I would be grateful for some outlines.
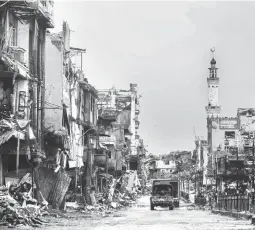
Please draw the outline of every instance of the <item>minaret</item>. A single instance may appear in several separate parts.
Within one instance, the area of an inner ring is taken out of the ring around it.
[[[217,74],[216,61],[214,58],[214,53],[215,49],[214,48],[210,50],[212,51],[213,57],[210,63],[211,65],[209,69],[209,75],[207,79],[208,87],[208,106],[206,106],[207,118],[208,141],[208,150],[210,154],[212,151],[212,121],[214,120],[218,121],[219,116],[220,114],[221,108],[219,105],[218,98],[219,78]]]

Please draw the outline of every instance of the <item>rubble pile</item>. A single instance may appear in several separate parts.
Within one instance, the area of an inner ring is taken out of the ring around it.
[[[40,217],[46,214],[45,210],[47,207],[47,203],[44,202],[42,205],[38,205],[36,199],[31,198],[31,192],[25,192],[21,191],[20,187],[15,187],[13,186],[9,189],[4,186],[0,187],[0,226],[17,226],[21,225],[37,227],[45,223]]]
[[[132,171],[130,170],[117,180],[112,178],[109,182],[108,184],[108,188],[106,194],[100,193],[99,192],[96,196],[95,194],[96,201],[96,205],[94,206],[100,206],[99,210],[119,209],[120,208],[128,206],[132,206],[135,202],[137,198],[137,194],[141,192],[140,188],[140,184],[136,171]]]
[[[137,196],[142,193],[141,187],[136,171],[128,171],[122,176],[117,180],[110,176],[108,180],[107,179],[107,183],[102,192],[96,192],[96,189],[93,185],[90,189],[90,195],[91,205],[86,204],[82,199],[77,199],[77,195],[73,200],[74,194],[69,194],[66,196],[67,200],[66,205],[67,210],[74,212],[80,211],[83,213],[88,213],[92,214],[105,215],[110,214],[124,207],[130,207],[136,203]]]

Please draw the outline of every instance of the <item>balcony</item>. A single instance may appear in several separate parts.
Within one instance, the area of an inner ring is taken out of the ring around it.
[[[41,24],[47,28],[54,28],[53,15],[53,9],[54,1],[50,0],[27,0],[23,1],[10,1],[9,6],[17,16],[21,19],[27,19],[32,17],[30,16],[37,16],[37,18],[40,23]]]
[[[53,18],[53,4],[54,4],[52,0],[37,0],[38,8],[38,16],[42,18],[48,25],[54,27]]]
[[[107,145],[115,145],[116,143],[116,137],[114,136],[100,136],[99,139],[100,143],[103,143]]]
[[[139,129],[140,122],[136,120],[135,123],[135,129]]]
[[[99,112],[99,117],[102,119],[107,120],[113,122],[115,122],[118,114],[118,110],[117,112],[116,108],[102,108],[104,109],[100,109]]]
[[[244,161],[246,158],[246,156],[242,155],[237,155],[239,156],[235,155],[237,156],[234,155],[232,156],[228,156],[228,161],[233,162],[237,162]]]
[[[135,106],[135,114],[138,115],[140,114],[140,106],[141,105],[137,104]]]

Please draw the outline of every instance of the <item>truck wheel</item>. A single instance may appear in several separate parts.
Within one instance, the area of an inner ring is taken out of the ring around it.
[[[151,202],[150,207],[151,208],[149,209],[154,210],[154,206]]]
[[[169,210],[173,210],[175,208],[172,206],[173,205],[169,206]]]

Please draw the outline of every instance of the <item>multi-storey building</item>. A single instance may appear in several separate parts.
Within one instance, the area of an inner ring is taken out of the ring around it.
[[[83,72],[82,66],[78,67],[74,59],[75,56],[84,54],[86,49],[75,48],[70,46],[70,30],[68,25],[65,21],[63,24],[63,31],[57,34],[49,33],[47,35],[46,49],[48,56],[46,63],[46,84],[45,101],[49,104],[49,108],[45,113],[45,123],[47,140],[46,141],[47,162],[52,161],[54,168],[55,157],[56,153],[63,155],[62,152],[68,153],[68,162],[65,156],[65,166],[69,169],[79,168],[84,165],[92,165],[93,153],[93,149],[97,148],[97,144],[93,133],[96,129],[97,121],[97,99],[98,91],[91,85],[90,85]],[[85,174],[91,175],[92,171],[92,167],[85,167],[89,170]]]
[[[137,94],[137,84],[130,84],[130,90],[118,90],[114,89],[106,90],[99,90],[99,99],[98,103],[99,111],[99,117],[102,119],[104,117],[108,119],[108,130],[111,125],[112,129],[110,137],[100,137],[100,143],[107,145],[109,149],[111,144],[111,152],[114,148],[118,149],[116,157],[116,164],[118,169],[125,165],[122,163],[124,162],[123,157],[125,154],[127,162],[127,169],[138,170],[138,163],[139,159],[138,154],[139,153],[138,148],[141,142],[139,135],[138,136],[139,122],[138,118],[139,112],[139,98]],[[113,121],[109,119],[114,117]]]
[[[1,125],[0,138],[1,142],[0,157],[0,186],[3,182],[3,174],[8,171],[15,170],[18,172],[19,168],[31,168],[27,161],[30,156],[29,148],[31,139],[34,139],[38,150],[44,149],[43,142],[43,126],[45,107],[44,101],[45,53],[45,37],[47,28],[53,28],[53,1],[10,1],[2,3],[0,11],[0,35],[1,43],[0,54],[1,58],[0,63],[0,115]]]
[[[207,117],[208,145],[208,154],[205,154],[204,157],[208,156],[203,168],[206,168],[206,174],[204,174],[204,180],[207,178],[214,178],[215,187],[217,192],[222,192],[227,188],[227,184],[234,181],[236,184],[236,191],[246,176],[244,172],[242,176],[235,172],[236,168],[241,172],[245,167],[245,161],[248,155],[249,149],[251,145],[250,141],[244,136],[251,136],[251,125],[247,123],[247,117],[249,117],[251,110],[251,118],[252,116],[252,109],[238,109],[237,117],[220,117],[221,108],[218,101],[219,78],[217,73],[216,62],[213,57],[211,61],[211,66],[209,69],[209,77],[207,78],[208,88],[208,106],[206,106]],[[215,128],[221,137],[221,139],[217,141],[212,135]],[[244,124],[246,130],[243,130],[241,123]],[[236,179],[237,175],[240,180],[239,183]],[[247,146],[244,145],[245,142],[249,142]]]

